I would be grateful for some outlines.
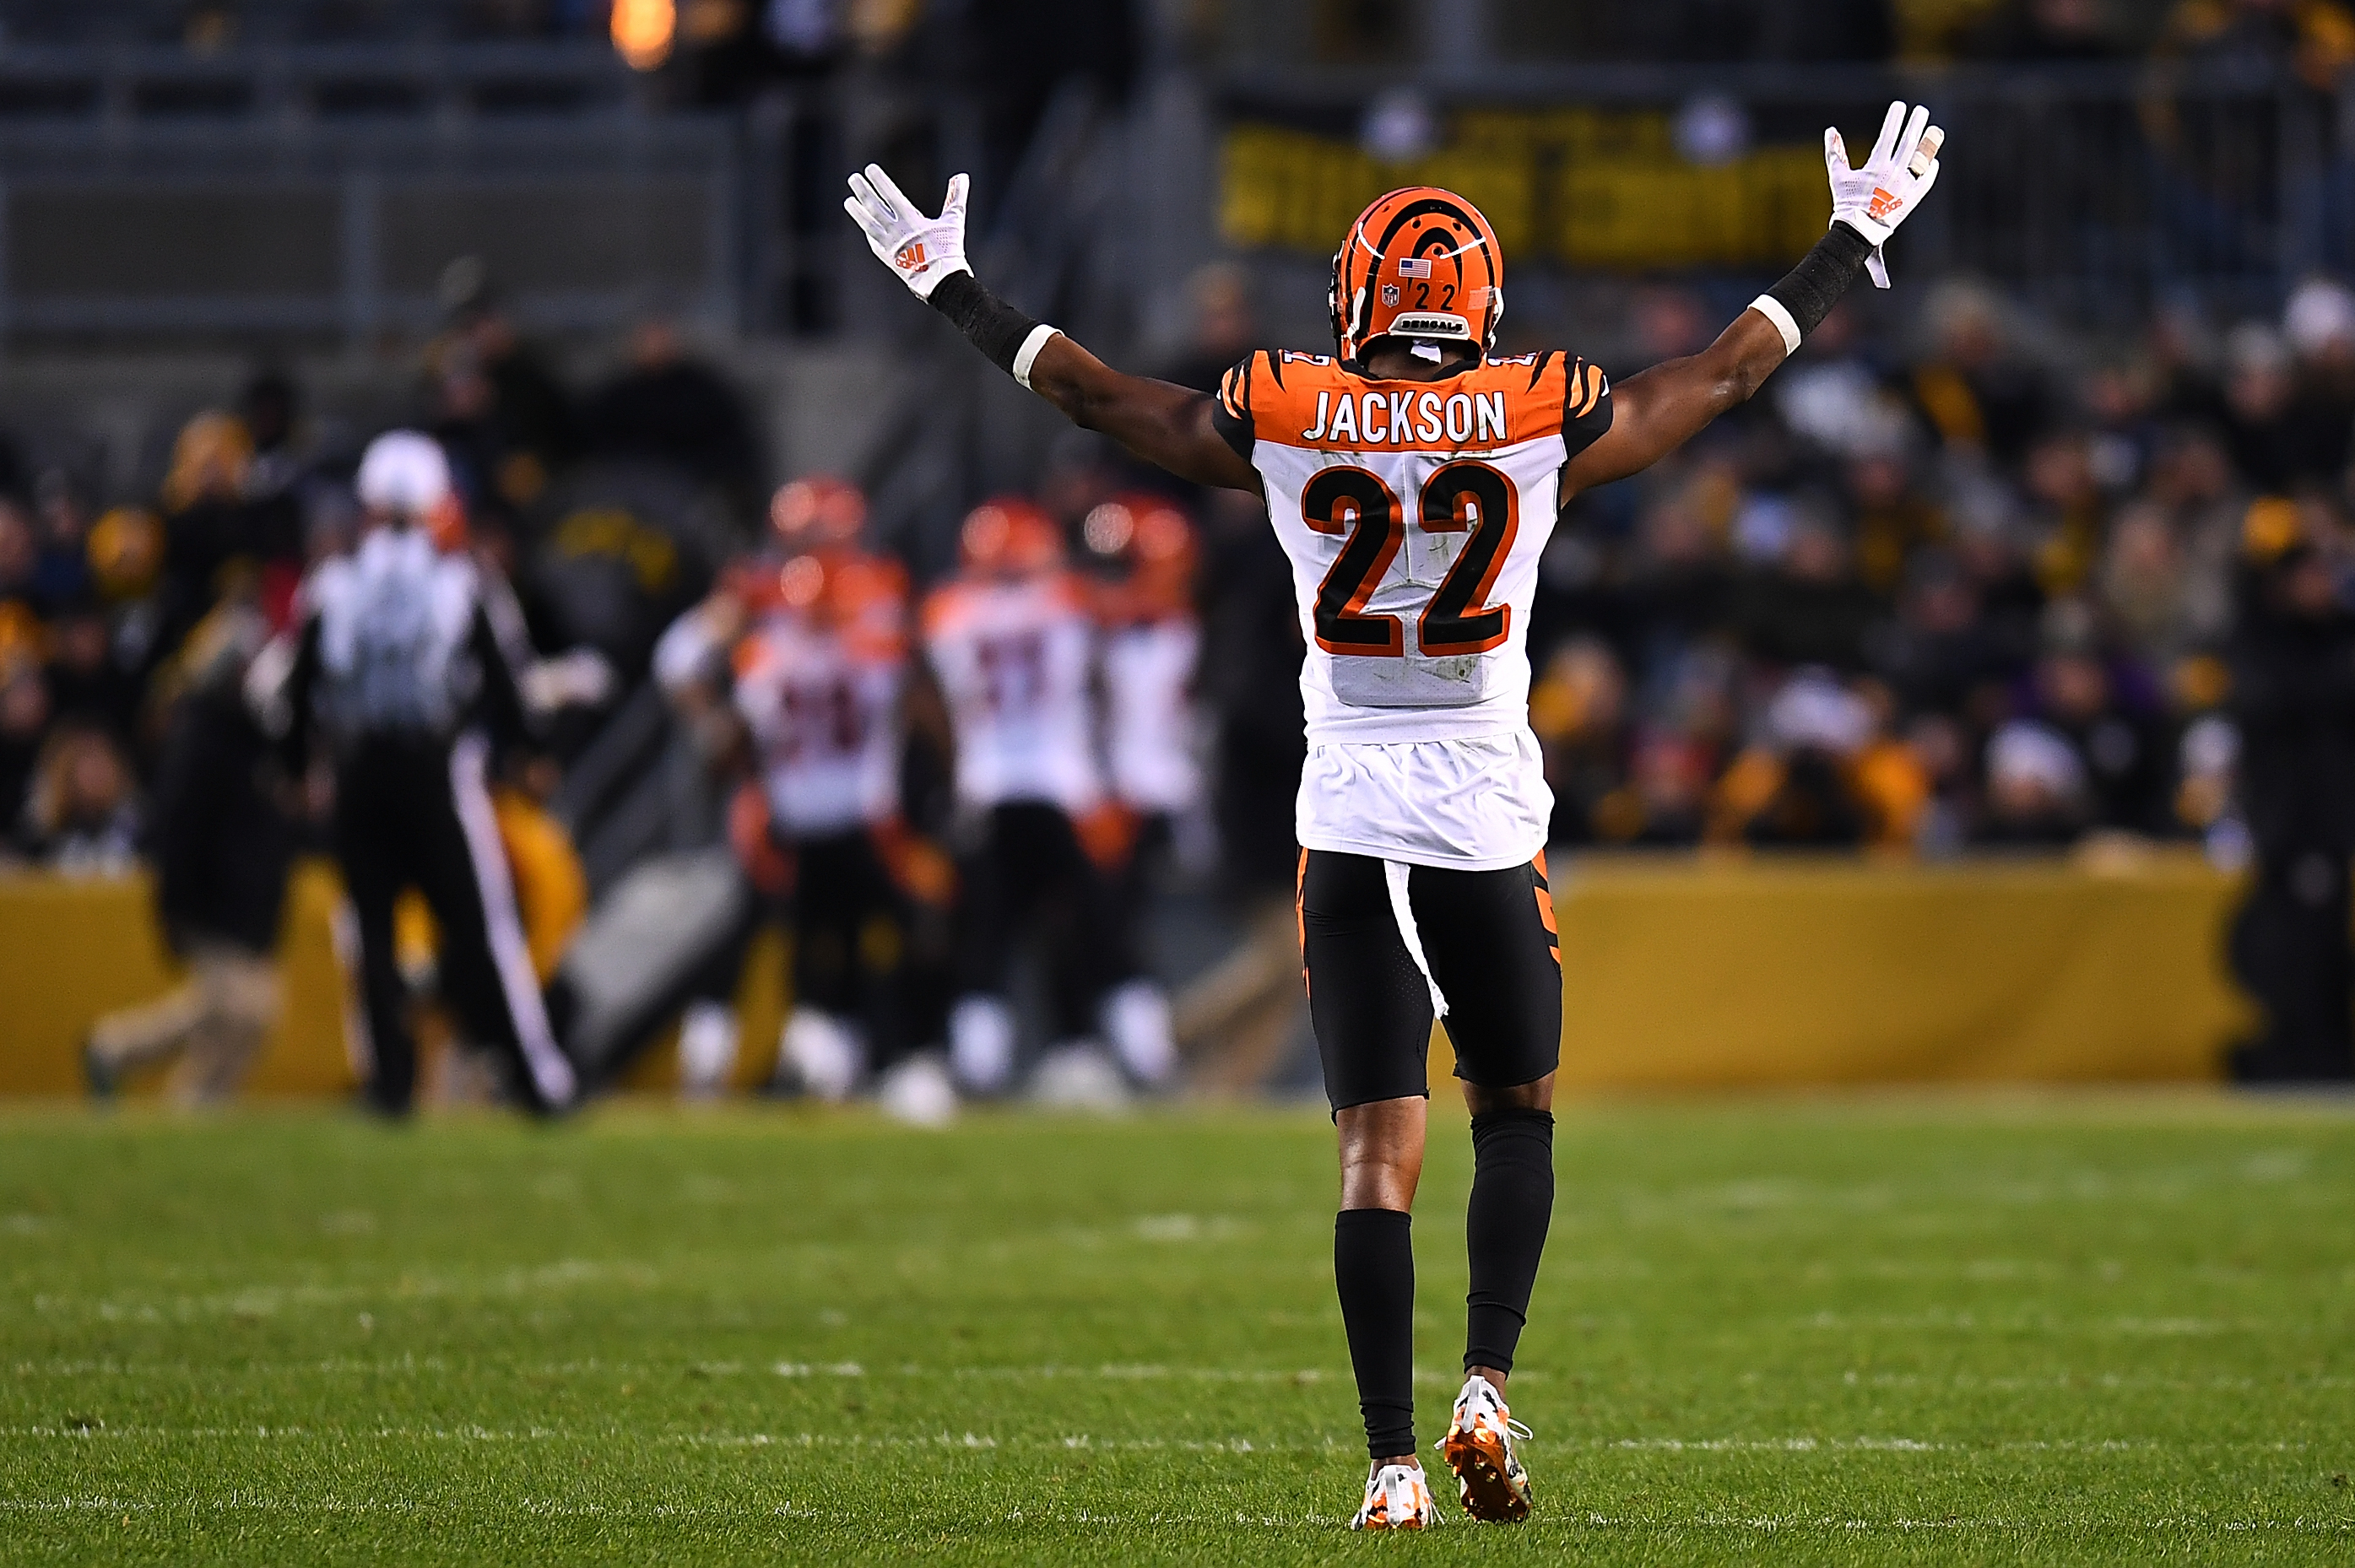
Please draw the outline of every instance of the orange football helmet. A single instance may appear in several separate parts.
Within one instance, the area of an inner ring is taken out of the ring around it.
[[[807,549],[854,543],[865,525],[867,503],[862,492],[850,483],[834,475],[817,475],[786,484],[776,492],[770,506],[772,528],[789,549]]]
[[[1195,530],[1184,512],[1167,498],[1149,494],[1130,492],[1092,508],[1082,524],[1082,539],[1092,555],[1126,566],[1129,574],[1116,594],[1115,613],[1148,616],[1178,613],[1190,607],[1197,555]]]
[[[1048,571],[1063,564],[1064,543],[1060,529],[1039,507],[1022,497],[1007,496],[993,499],[974,509],[964,521],[960,538],[961,560],[967,570],[989,575],[1017,577]]]
[[[1358,217],[1333,259],[1329,303],[1338,357],[1345,361],[1358,360],[1373,341],[1387,336],[1466,343],[1486,353],[1492,347],[1504,308],[1501,249],[1491,225],[1472,203],[1439,187],[1415,187],[1394,190],[1376,199]]]
[[[878,603],[905,598],[905,571],[893,560],[853,554],[811,552],[790,558],[768,579],[773,589],[772,607],[813,615],[823,621],[847,621]]]

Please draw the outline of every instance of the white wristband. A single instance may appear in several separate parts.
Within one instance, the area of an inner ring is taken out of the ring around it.
[[[1013,377],[1026,390],[1031,388],[1029,374],[1036,358],[1050,339],[1060,335],[1060,329],[1041,323],[1033,328],[1018,349],[1012,365]]]
[[[1797,351],[1802,345],[1803,336],[1793,315],[1780,301],[1768,294],[1762,294],[1749,306],[1766,317],[1778,330],[1785,345],[1786,357]]]

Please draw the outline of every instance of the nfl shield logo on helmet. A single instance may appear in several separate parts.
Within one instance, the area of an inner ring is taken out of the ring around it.
[[[1396,307],[1401,302],[1401,289],[1397,283],[1384,283],[1380,289],[1383,305]]]

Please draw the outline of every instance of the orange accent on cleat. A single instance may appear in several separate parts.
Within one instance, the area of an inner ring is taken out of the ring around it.
[[[1529,1519],[1532,1506],[1532,1485],[1513,1447],[1513,1432],[1508,1410],[1484,1378],[1471,1380],[1457,1401],[1448,1434],[1440,1445],[1446,1463],[1458,1480],[1462,1506],[1474,1520],[1491,1522],[1518,1522]]]
[[[1352,1531],[1420,1531],[1433,1526],[1440,1520],[1436,1507],[1421,1467],[1391,1464],[1369,1473],[1362,1506],[1348,1526]]]

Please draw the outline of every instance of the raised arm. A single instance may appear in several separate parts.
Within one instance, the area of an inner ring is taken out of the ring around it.
[[[1881,247],[1935,183],[1944,132],[1929,123],[1926,105],[1908,112],[1902,101],[1891,103],[1872,154],[1861,169],[1852,169],[1838,130],[1827,129],[1824,147],[1833,191],[1834,219],[1826,235],[1793,272],[1760,298],[1701,354],[1661,363],[1614,386],[1612,428],[1570,463],[1564,472],[1564,496],[1639,473],[1688,441],[1720,415],[1747,400],[1829,312],[1861,271],[1870,272],[1878,287],[1889,286]]]
[[[968,176],[953,176],[940,217],[926,217],[879,165],[851,176],[845,208],[865,234],[873,251],[919,296],[939,310],[984,354],[1082,427],[1104,432],[1137,457],[1197,484],[1253,491],[1259,488],[1257,474],[1214,429],[1211,397],[1173,385],[1114,370],[1057,329],[1036,322],[996,297],[978,283],[964,252]]]

